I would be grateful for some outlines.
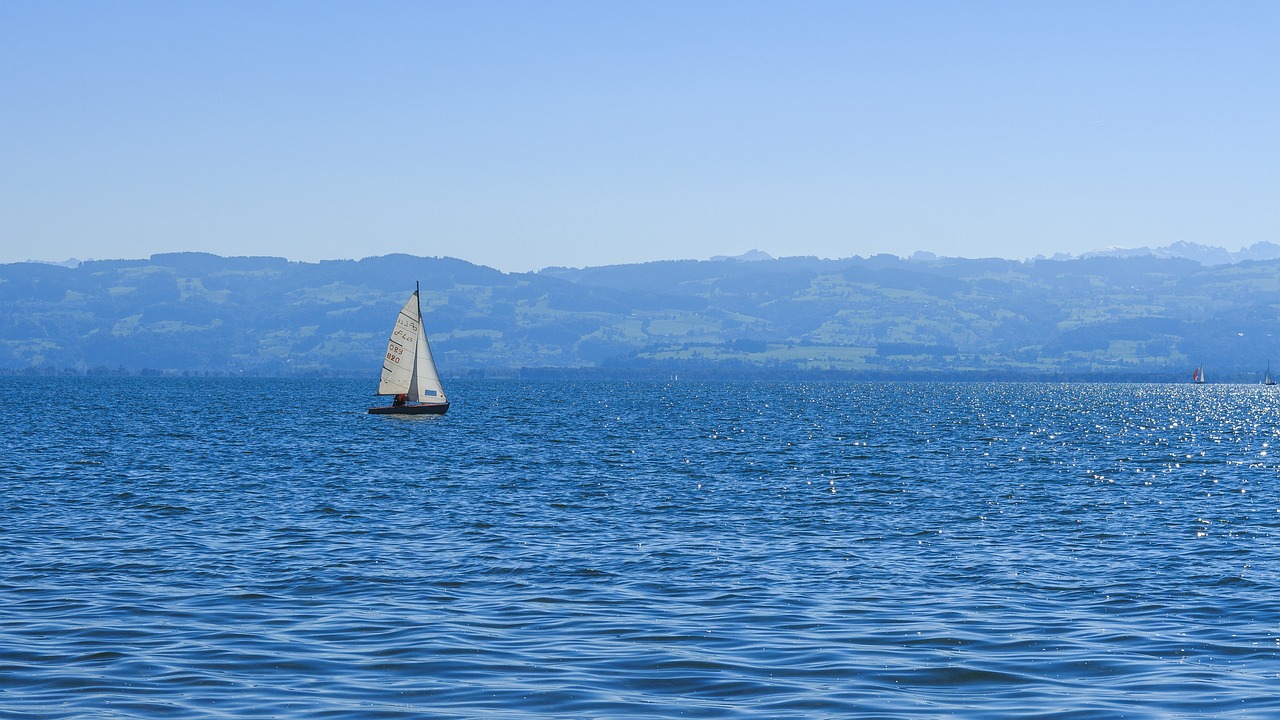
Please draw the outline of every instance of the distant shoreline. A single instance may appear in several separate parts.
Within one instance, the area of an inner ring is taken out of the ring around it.
[[[571,381],[648,382],[660,383],[679,382],[769,382],[792,383],[815,382],[947,382],[1174,384],[1192,384],[1186,373],[1152,372],[1132,372],[1015,373],[994,371],[952,372],[905,371],[901,372],[879,372],[824,370],[774,372],[709,367],[669,369],[567,368],[544,367],[540,368],[497,368],[442,375],[446,381],[503,381],[526,382]],[[283,373],[180,369],[79,369],[42,367],[38,368],[0,368],[0,378],[88,377],[161,378],[361,379],[376,383],[376,376],[366,372],[332,370]],[[1250,373],[1227,373],[1208,385],[1261,385],[1261,380]]]

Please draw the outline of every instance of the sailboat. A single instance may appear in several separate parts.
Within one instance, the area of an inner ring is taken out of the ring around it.
[[[1270,371],[1270,367],[1268,362],[1267,370],[1264,377],[1263,384],[1269,386],[1278,384],[1274,380]]]
[[[375,414],[401,414],[410,415],[446,413],[449,407],[430,349],[423,325],[420,304],[420,290],[415,282],[415,291],[400,310],[389,339],[380,380],[376,394],[395,398],[390,406],[371,407],[367,412]]]
[[[1202,367],[1197,367],[1193,373],[1192,381],[1197,384],[1201,384],[1205,383],[1205,379],[1204,372]]]

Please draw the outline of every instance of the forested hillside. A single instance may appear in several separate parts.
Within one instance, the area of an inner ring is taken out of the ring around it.
[[[1252,379],[1274,358],[1280,364],[1280,261],[1250,261],[1207,267],[1190,260],[1147,256],[1028,261],[877,257],[830,260],[807,258],[665,262],[510,274],[454,259],[401,256],[306,263],[263,257],[226,258],[200,253],[175,253],[138,260],[89,261],[73,267],[34,263],[0,264],[0,369],[10,372],[158,372],[375,375],[396,310],[420,280],[424,313],[440,369],[447,376],[586,369],[626,376],[684,372],[703,375],[830,372],[855,377],[1042,377],[1127,376],[1181,380],[1200,364],[1215,378]]]

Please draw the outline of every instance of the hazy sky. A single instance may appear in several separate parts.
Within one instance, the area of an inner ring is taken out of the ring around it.
[[[1236,248],[1280,235],[1280,2],[1139,1],[743,1],[294,2],[6,0],[0,7],[0,259],[143,258],[155,252],[190,250],[314,261],[394,253],[452,256],[510,271],[737,254],[756,247],[772,254],[840,257],[924,250],[946,255],[1013,257],[1190,241]]]

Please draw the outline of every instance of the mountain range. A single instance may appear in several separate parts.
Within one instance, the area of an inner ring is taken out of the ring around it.
[[[398,255],[305,263],[270,257],[224,257],[203,253],[162,253],[146,259],[0,265],[0,373],[328,374],[376,376],[395,313],[419,280],[427,330],[444,376],[533,376],[571,373],[621,377],[759,377],[1133,379],[1184,380],[1200,365],[1212,378],[1254,381],[1280,349],[1280,245],[1261,243],[1234,254],[1193,244],[1030,260],[944,258],[924,253],[831,259],[807,257],[774,258],[755,250],[744,256],[509,273],[451,258]]]

